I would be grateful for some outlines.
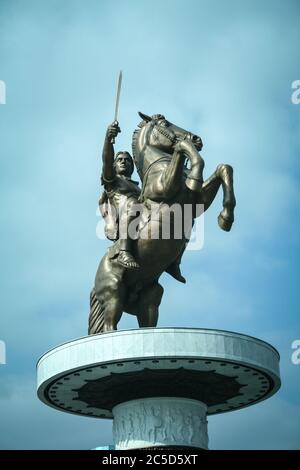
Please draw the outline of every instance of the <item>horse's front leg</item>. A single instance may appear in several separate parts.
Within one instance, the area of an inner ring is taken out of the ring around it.
[[[181,190],[182,186],[182,181],[184,169],[184,164],[185,160],[184,155],[180,152],[174,152],[173,156],[168,166],[161,174],[158,180],[158,184],[161,184],[161,188],[164,195],[166,199],[171,199]]]
[[[178,192],[182,189],[182,186],[185,158],[180,152],[175,153],[167,166],[163,168],[162,167],[154,168],[154,171],[148,175],[148,183],[144,190],[144,197],[157,201],[168,201],[175,197]]]
[[[186,185],[191,191],[200,193],[202,190],[203,181],[203,177],[204,161],[201,156],[198,152],[195,146],[189,138],[179,141],[176,145],[174,154],[178,153],[177,152],[190,160],[191,168],[185,182]]]
[[[219,227],[226,231],[230,231],[234,218],[234,210],[236,203],[233,185],[233,169],[230,165],[224,164],[220,164],[212,176],[203,183],[201,201],[204,205],[204,210],[207,210],[213,201],[221,185],[223,189],[223,208],[218,217]]]
[[[185,181],[186,186],[192,191],[201,192],[203,181],[203,174],[204,162],[201,156],[197,151],[193,143],[188,138],[180,141],[175,145],[173,155],[167,167],[165,167],[161,172],[156,169],[148,177],[151,182],[149,184],[149,188],[145,188],[144,196],[154,200],[171,200],[182,188],[184,169],[184,163],[187,157],[190,161],[191,165],[191,169]]]
[[[236,205],[236,201],[234,193],[233,178],[233,168],[229,165],[225,164],[221,164],[217,166],[216,172],[221,180],[223,191],[223,209],[220,213],[218,217],[218,221],[219,225],[222,229],[226,231],[230,231],[232,224],[234,220],[234,209]]]

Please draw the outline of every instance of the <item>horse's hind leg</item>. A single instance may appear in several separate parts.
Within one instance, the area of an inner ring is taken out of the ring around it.
[[[154,327],[157,325],[158,317],[159,307],[163,293],[163,287],[158,283],[156,283],[143,289],[140,294],[140,300],[138,303],[138,312],[137,316],[139,325],[139,327]]]

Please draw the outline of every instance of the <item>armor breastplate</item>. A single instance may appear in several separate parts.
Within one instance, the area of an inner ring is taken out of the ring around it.
[[[141,192],[137,182],[127,178],[116,175],[113,181],[108,181],[110,182],[103,181],[105,191],[100,200],[100,210],[105,222],[105,232],[107,239],[114,240],[118,239],[119,223],[118,211],[121,201],[124,197],[133,198],[137,201]],[[112,205],[114,210],[110,209]]]

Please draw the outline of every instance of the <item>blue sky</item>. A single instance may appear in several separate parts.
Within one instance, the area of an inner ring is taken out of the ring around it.
[[[100,153],[106,127],[113,119],[116,80],[120,68],[124,73],[119,120],[122,130],[116,149],[130,149],[132,132],[139,121],[137,110],[148,114],[163,113],[171,121],[200,135],[204,141],[205,177],[209,176],[220,162],[232,164],[235,170],[235,185],[237,201],[236,220],[233,230],[228,235],[217,227],[217,216],[221,207],[221,193],[205,216],[205,244],[200,252],[186,252],[182,267],[189,283],[180,285],[166,275],[162,277],[165,293],[160,312],[159,326],[183,326],[226,329],[256,336],[273,344],[281,354],[282,389],[273,398],[251,408],[209,418],[210,449],[300,449],[300,367],[291,363],[291,343],[300,337],[299,302],[299,208],[300,106],[291,103],[292,82],[300,78],[299,48],[300,38],[300,5],[298,1],[172,0],[116,0],[112,2],[105,0],[0,0],[0,79],[6,82],[6,105],[0,105],[1,223],[1,300],[0,339],[6,342],[8,364],[0,366],[0,449],[90,448],[111,442],[111,424],[57,412],[39,402],[35,393],[35,364],[40,355],[56,344],[86,335],[89,293],[99,261],[109,243],[96,238],[96,210],[99,193]],[[136,327],[135,319],[124,316],[120,328]]]

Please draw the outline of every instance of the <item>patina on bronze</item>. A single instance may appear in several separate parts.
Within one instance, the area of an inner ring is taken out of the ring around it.
[[[132,147],[133,159],[142,183],[142,189],[139,195],[138,185],[131,180],[133,167],[130,155],[126,152],[118,153],[115,160],[112,142],[120,130],[117,122],[108,128],[103,149],[103,167],[102,180],[107,194],[100,200],[101,204],[116,200],[121,193],[136,201],[137,195],[142,205],[141,221],[134,239],[120,240],[117,234],[118,228],[112,222],[112,227],[116,234],[109,237],[115,242],[102,259],[96,275],[95,286],[91,293],[91,308],[89,320],[89,334],[115,330],[123,312],[136,315],[140,327],[155,327],[158,320],[158,310],[164,290],[159,283],[159,278],[165,270],[180,281],[184,282],[179,269],[179,263],[187,242],[186,234],[182,231],[182,238],[174,237],[174,220],[170,219],[170,239],[161,238],[161,218],[143,217],[145,211],[149,215],[149,206],[155,204],[164,209],[178,203],[183,209],[187,203],[193,208],[192,219],[198,216],[197,205],[203,204],[205,211],[209,208],[221,186],[223,190],[223,208],[218,217],[219,226],[226,231],[230,231],[234,218],[235,198],[233,188],[233,168],[226,164],[220,164],[207,180],[203,181],[204,162],[199,152],[202,148],[202,141],[200,137],[173,124],[160,114],[149,116],[139,112],[142,121],[133,134]],[[149,236],[149,232],[159,234],[157,237]],[[123,221],[118,216],[117,225]],[[107,217],[107,212],[102,210],[102,214]],[[185,161],[189,161],[188,168]]]

